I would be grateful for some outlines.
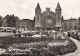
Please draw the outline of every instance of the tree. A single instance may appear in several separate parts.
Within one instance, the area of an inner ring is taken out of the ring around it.
[[[20,19],[17,17],[13,15],[15,14],[11,15],[7,15],[4,17],[8,20],[6,21],[7,23],[7,27],[16,27],[17,23],[17,21]]]
[[[2,21],[2,16],[0,16],[0,27],[1,27],[3,20]]]
[[[79,16],[78,21],[79,21],[78,30],[80,30],[80,18]]]

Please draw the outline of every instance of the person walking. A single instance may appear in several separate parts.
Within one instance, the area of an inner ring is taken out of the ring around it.
[[[16,30],[14,30],[14,34],[16,34]]]

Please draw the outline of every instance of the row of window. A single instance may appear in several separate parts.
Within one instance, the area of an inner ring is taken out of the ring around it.
[[[64,26],[64,29],[78,29],[78,26]]]

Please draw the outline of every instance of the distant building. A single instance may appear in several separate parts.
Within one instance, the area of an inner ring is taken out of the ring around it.
[[[48,30],[55,29],[59,28],[57,29],[62,28],[65,30],[75,30],[80,28],[80,17],[79,19],[73,18],[67,19],[69,20],[64,20],[63,16],[62,15],[62,8],[61,8],[59,3],[58,3],[54,13],[52,10],[51,12],[50,8],[46,8],[46,11],[42,12],[40,6],[38,2],[36,9],[35,10],[35,28],[39,30],[40,29],[47,29]]]
[[[62,24],[62,28],[65,30],[74,30],[79,29],[79,19],[73,18],[71,18],[67,20],[64,20]]]
[[[40,7],[40,4],[38,3],[35,9],[35,13],[34,20],[26,19],[18,20],[20,19],[16,16],[13,15],[15,14],[11,15],[7,15],[3,18],[2,22],[3,21],[1,25],[1,27],[15,27],[19,29],[28,30],[46,30],[59,29],[61,28],[65,30],[76,30],[76,29],[80,30],[80,16],[78,19],[74,18],[71,18],[67,20],[64,20],[63,16],[62,15],[62,9],[59,3],[58,1],[57,8],[56,6],[55,12],[51,11],[49,7],[48,9],[46,6],[46,9],[43,13]]]
[[[39,3],[38,3],[36,8],[35,11],[35,28],[38,29],[47,29],[48,30],[57,28],[61,28],[62,26],[62,17],[61,13],[62,15],[62,10],[59,3],[58,3],[54,13],[52,10],[51,12],[50,8],[46,8],[46,11],[42,12],[41,13],[41,9]]]
[[[19,20],[19,22],[17,22],[17,27],[21,29],[28,30],[35,30],[33,29],[38,30],[46,30],[59,29],[61,28],[65,30],[73,30],[80,29],[80,17],[79,19],[73,18],[67,19],[69,20],[64,20],[63,16],[62,15],[62,8],[61,8],[59,3],[58,3],[54,13],[52,10],[51,12],[50,8],[47,8],[46,6],[46,11],[42,12],[40,6],[38,2],[36,9],[35,7],[35,13],[34,20],[27,19]],[[5,21],[4,20],[4,22],[5,22]],[[5,24],[4,23],[4,25],[5,25]]]
[[[26,19],[22,19],[24,20],[20,20],[19,23],[18,28],[25,30],[34,30],[34,20]]]

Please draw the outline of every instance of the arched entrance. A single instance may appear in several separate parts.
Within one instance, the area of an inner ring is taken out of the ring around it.
[[[45,29],[50,30],[52,30],[55,26],[55,22],[54,18],[50,16],[46,16],[43,21],[43,25]]]

